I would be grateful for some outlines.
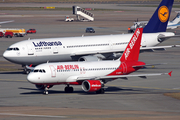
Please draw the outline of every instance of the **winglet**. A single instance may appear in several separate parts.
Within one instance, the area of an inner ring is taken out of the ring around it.
[[[167,74],[171,77],[172,75],[172,71]]]
[[[32,64],[30,65],[28,66],[31,67],[32,67],[33,64]]]

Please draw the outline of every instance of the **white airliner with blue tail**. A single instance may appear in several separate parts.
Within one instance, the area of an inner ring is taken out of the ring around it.
[[[133,34],[118,34],[116,35],[105,35],[77,37],[52,38],[26,40],[18,42],[12,45],[4,52],[3,57],[7,60],[14,63],[23,65],[21,66],[31,65],[31,64],[35,66],[39,64],[48,62],[73,61],[94,61],[119,58],[122,54],[130,40]],[[162,0],[162,1],[157,9],[149,21],[149,22],[145,28],[142,37],[141,46],[140,51],[152,50],[156,50],[168,48],[172,47],[175,45],[163,46],[156,46],[165,40],[175,36],[174,32],[166,32],[166,29],[169,18],[174,0]]]

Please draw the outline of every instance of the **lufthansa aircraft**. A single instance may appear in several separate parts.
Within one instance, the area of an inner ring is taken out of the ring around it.
[[[104,84],[115,79],[120,78],[127,79],[127,77],[133,77],[137,76],[142,78],[146,78],[146,76],[150,76],[161,75],[169,74],[171,77],[171,72],[169,73],[164,73],[146,74],[128,75],[128,74],[138,70],[138,69],[142,68],[147,65],[144,62],[138,61],[139,57],[139,53],[140,47],[143,28],[138,28],[135,32],[125,50],[122,56],[117,60],[98,61],[76,62],[63,62],[47,63],[41,64],[35,67],[33,71],[29,73],[28,77],[27,75],[27,80],[31,83],[35,84],[37,88],[42,89],[44,89],[44,93],[48,95],[48,89],[52,87],[54,86],[52,85],[64,84],[68,86],[66,87],[65,88],[65,92],[70,93],[74,92],[73,91],[73,87],[70,87],[70,85],[82,85],[82,89],[86,92],[89,92],[104,93]]]
[[[118,35],[107,35],[76,37],[53,38],[39,39],[26,40],[18,42],[12,45],[4,52],[3,57],[9,61],[17,64],[21,64],[22,66],[31,65],[31,64],[35,66],[39,64],[48,62],[73,61],[97,61],[106,59],[116,59],[120,57],[128,44],[132,34],[122,34]],[[142,37],[141,47],[140,49],[141,51],[145,50],[150,50],[163,49],[168,48],[174,46],[155,46],[167,39],[176,35],[171,32],[165,32],[170,15],[172,7],[174,0],[162,0],[162,1],[157,9],[149,21],[149,22],[145,28]]]
[[[180,25],[179,21],[180,23],[180,11],[174,11],[178,14],[177,15],[173,20],[168,22],[167,29],[174,29],[179,27]],[[136,29],[137,28],[143,28],[147,25],[148,21],[140,21],[138,22],[134,22],[134,26],[133,24],[132,26],[128,28],[128,32],[131,33],[133,33]]]

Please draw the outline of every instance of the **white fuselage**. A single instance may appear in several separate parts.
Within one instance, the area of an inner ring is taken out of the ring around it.
[[[102,59],[108,59],[108,57],[113,55],[114,51],[119,52],[123,52],[132,36],[132,34],[123,34],[119,35],[104,35],[94,36],[74,37],[54,38],[38,39],[26,40],[18,42],[10,46],[3,54],[4,58],[14,63],[20,64],[23,65],[29,65],[31,64],[36,65],[47,62],[47,61],[51,62],[70,61],[77,61],[81,56],[90,55],[96,55]],[[155,46],[159,44],[158,37],[160,34],[166,36],[173,36],[174,34],[175,33],[167,32],[164,32],[160,33],[143,33],[142,38],[141,47],[150,47]]]
[[[82,62],[72,62],[46,63],[39,65],[35,67],[34,72],[32,72],[27,76],[28,81],[34,84],[53,84],[51,85],[58,84],[65,84],[75,82],[80,77],[92,77],[105,76],[111,73],[117,69],[122,69],[117,67],[119,67],[121,63],[119,60],[114,60],[116,61],[100,61]],[[118,72],[117,75],[121,75],[122,73],[123,72]],[[44,70],[46,72],[43,72]],[[42,72],[40,72],[41,70]]]

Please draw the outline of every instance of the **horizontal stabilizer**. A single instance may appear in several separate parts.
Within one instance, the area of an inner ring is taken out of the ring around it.
[[[168,63],[160,63],[158,64],[152,64],[140,65],[132,66],[133,68],[140,67],[152,66],[159,65],[163,65]]]

